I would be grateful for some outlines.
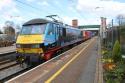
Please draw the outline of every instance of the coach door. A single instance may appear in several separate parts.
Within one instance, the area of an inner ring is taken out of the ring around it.
[[[55,29],[56,27],[55,31],[56,35],[55,36],[57,43],[58,46],[61,46],[62,38],[62,29],[61,25],[57,24],[54,25],[56,26]]]

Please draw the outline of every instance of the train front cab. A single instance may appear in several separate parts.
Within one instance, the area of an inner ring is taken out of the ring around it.
[[[17,38],[16,45],[16,51],[17,61],[19,62],[23,60],[27,63],[34,62],[38,61],[40,58],[38,57],[42,56],[43,52],[44,52],[42,47],[43,45],[45,26],[46,28],[46,24],[40,24],[38,25],[29,25],[23,26],[21,31]]]
[[[53,57],[52,55],[60,49],[60,44],[59,37],[60,31],[59,29],[60,25],[55,24],[55,25],[52,23],[48,23],[44,24],[34,25],[29,25],[23,26],[23,27],[17,39],[16,44],[17,52],[16,50],[17,57],[17,61],[20,61],[20,56],[22,60],[24,59],[26,63],[34,62],[38,62],[44,60],[48,60]]]

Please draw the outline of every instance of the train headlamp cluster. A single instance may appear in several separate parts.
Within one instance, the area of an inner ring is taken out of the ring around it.
[[[40,48],[40,45],[38,44],[24,44],[20,45],[22,44],[17,44],[16,47],[19,48]]]
[[[41,46],[38,44],[35,44],[31,45],[31,48],[39,48]]]
[[[17,48],[21,48],[21,45],[19,44],[16,45]]]

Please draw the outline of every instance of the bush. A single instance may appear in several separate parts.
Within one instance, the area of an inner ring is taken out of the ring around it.
[[[115,63],[121,61],[122,57],[120,53],[121,53],[120,46],[120,44],[118,40],[116,40],[114,45],[112,54],[113,60]]]
[[[117,63],[115,68],[112,70],[105,70],[104,74],[102,75],[104,75],[104,79],[106,82],[104,83],[125,83],[125,82],[121,82],[124,81],[125,73],[125,67],[123,63],[119,62],[120,63]]]

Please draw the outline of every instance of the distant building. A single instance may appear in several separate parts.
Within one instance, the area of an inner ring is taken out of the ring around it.
[[[73,20],[72,21],[72,26],[77,28],[78,26],[78,21],[79,20],[75,19]]]

